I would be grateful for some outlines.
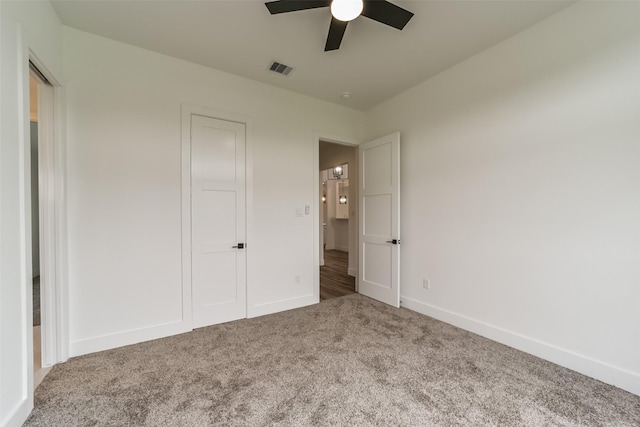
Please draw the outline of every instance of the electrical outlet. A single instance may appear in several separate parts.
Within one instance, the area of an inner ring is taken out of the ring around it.
[[[423,278],[423,288],[428,290],[431,289],[431,284],[429,279],[425,278]]]

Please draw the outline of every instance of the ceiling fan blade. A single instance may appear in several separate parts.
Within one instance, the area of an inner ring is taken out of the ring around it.
[[[331,6],[331,0],[279,0],[267,2],[265,4],[271,14],[277,14],[290,12],[325,7]]]
[[[325,48],[325,52],[339,49],[343,37],[347,26],[348,22],[340,21],[333,17],[332,18],[326,42]]]
[[[379,22],[401,30],[402,30],[409,21],[414,15],[413,13],[408,11],[385,0],[365,0],[362,15]]]

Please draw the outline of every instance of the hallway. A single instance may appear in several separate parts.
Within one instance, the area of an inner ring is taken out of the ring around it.
[[[326,250],[324,255],[325,265],[320,267],[320,299],[321,301],[337,297],[339,297],[355,293],[355,277],[347,275],[348,267],[348,253],[336,250]]]

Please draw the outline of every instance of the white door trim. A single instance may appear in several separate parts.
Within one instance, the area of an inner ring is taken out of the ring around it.
[[[193,329],[192,280],[191,259],[191,249],[192,245],[191,232],[191,116],[196,115],[245,124],[246,170],[245,194],[246,200],[246,232],[247,240],[253,235],[250,228],[252,223],[253,201],[253,152],[252,148],[253,134],[253,122],[249,117],[217,109],[187,104],[181,104],[181,184],[182,244],[182,321],[185,328],[189,330]],[[249,285],[250,281],[249,270],[247,268],[247,313],[249,312],[250,300]],[[250,250],[246,250],[246,257],[247,265],[250,265]]]
[[[19,356],[23,362],[13,368],[21,374],[21,380],[11,393],[11,397],[19,396],[19,400],[11,407],[0,410],[0,423],[8,425],[21,425],[27,418],[33,407],[34,381],[33,368],[32,282],[31,201],[31,178],[29,90],[30,60],[54,87],[53,94],[54,116],[52,120],[52,138],[48,143],[52,144],[53,162],[47,171],[47,176],[54,180],[54,192],[49,199],[46,207],[53,218],[54,230],[43,230],[53,239],[55,259],[49,262],[54,265],[56,274],[51,278],[55,284],[55,292],[47,294],[56,296],[52,303],[57,309],[57,318],[43,320],[55,327],[56,337],[50,337],[58,354],[47,354],[47,359],[57,363],[68,359],[67,305],[66,294],[66,267],[67,263],[66,240],[66,199],[64,190],[65,164],[61,159],[65,157],[63,109],[64,105],[60,83],[46,66],[30,48],[21,25],[18,24],[16,37],[17,87],[15,93],[18,109],[16,116],[18,160],[18,171],[19,247],[15,250],[20,252],[19,261],[20,322],[12,326],[18,332],[17,337],[20,344],[12,349],[10,354]]]
[[[67,286],[67,244],[65,176],[66,147],[64,143],[64,121],[62,95],[62,89],[59,83],[31,50],[28,59],[51,85],[44,84],[38,76],[38,115],[39,189],[41,289],[42,295],[41,303],[42,367],[48,367],[67,360],[69,356]]]
[[[13,326],[20,331],[20,353],[23,363],[14,367],[23,376],[17,391],[22,399],[7,413],[2,414],[7,425],[22,424],[33,407],[34,379],[33,315],[32,268],[31,144],[30,137],[29,86],[30,62],[34,63],[40,74],[54,86],[45,95],[51,108],[40,133],[47,136],[39,144],[48,153],[39,167],[39,174],[44,179],[42,184],[47,190],[47,197],[40,197],[40,211],[46,219],[40,223],[40,232],[46,242],[46,249],[41,251],[40,263],[44,266],[40,273],[48,276],[48,286],[40,305],[48,308],[42,311],[42,327],[43,350],[42,364],[49,365],[65,361],[68,357],[68,317],[66,272],[67,260],[65,173],[65,156],[62,90],[58,81],[45,65],[29,47],[19,26],[17,49],[18,75],[17,81],[18,121],[19,172],[20,246],[20,288],[22,312],[21,323]]]

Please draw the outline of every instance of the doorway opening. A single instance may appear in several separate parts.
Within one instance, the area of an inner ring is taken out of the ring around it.
[[[358,215],[357,202],[358,179],[357,174],[357,147],[320,140],[319,145],[319,151],[320,213],[320,301],[352,294],[357,292],[357,281],[356,277],[358,258],[357,250],[358,232],[357,219]]]
[[[60,184],[57,175],[54,147],[54,88],[42,72],[30,60],[29,65],[29,151],[30,159],[29,166],[30,184],[29,193],[31,205],[30,213],[31,235],[32,286],[33,328],[33,377],[34,389],[39,385],[54,364],[61,360],[58,329],[59,325],[59,307],[57,283],[57,277],[60,273],[57,262],[56,232],[59,231],[56,222],[56,184]]]
[[[42,344],[41,288],[40,245],[41,240],[40,231],[40,184],[38,134],[38,86],[46,84],[34,68],[29,74],[29,93],[30,107],[29,111],[30,131],[30,166],[31,186],[30,190],[31,200],[32,257],[32,295],[33,317],[33,332],[34,388],[38,386],[50,368],[43,367],[42,360]]]

